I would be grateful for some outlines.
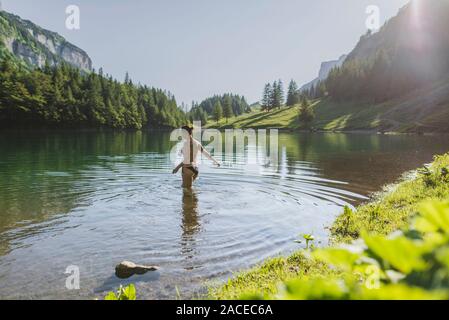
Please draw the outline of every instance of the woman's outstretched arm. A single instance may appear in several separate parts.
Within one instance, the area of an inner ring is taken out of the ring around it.
[[[214,162],[214,164],[218,166],[219,167],[220,167],[220,163],[214,158],[213,158],[207,150],[201,145],[200,144],[201,151],[208,159]]]

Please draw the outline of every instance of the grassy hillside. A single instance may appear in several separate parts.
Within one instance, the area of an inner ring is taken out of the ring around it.
[[[267,128],[271,127],[282,128],[296,128],[300,125],[296,120],[298,112],[298,107],[290,108],[284,107],[278,110],[274,110],[268,113],[255,109],[250,113],[246,113],[240,116],[231,118],[227,121],[223,119],[217,123],[210,119],[207,127],[212,128]]]
[[[317,100],[312,102],[316,118],[310,126],[317,130],[340,131],[358,130],[404,132],[449,132],[449,80],[445,80],[413,92],[399,99],[389,101],[381,104],[369,105],[357,103],[338,103],[327,99]],[[268,112],[254,110],[250,113],[232,118],[227,122],[223,119],[217,123],[211,120],[206,127],[213,128],[273,128],[299,130],[305,128],[298,120],[299,105],[294,107],[286,107]]]

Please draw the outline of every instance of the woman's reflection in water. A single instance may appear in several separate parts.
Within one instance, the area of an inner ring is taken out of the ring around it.
[[[192,188],[183,188],[182,209],[182,230],[181,247],[182,245],[181,253],[186,256],[187,260],[193,258],[195,249],[195,237],[200,229],[199,213],[198,206],[198,201],[197,192]]]

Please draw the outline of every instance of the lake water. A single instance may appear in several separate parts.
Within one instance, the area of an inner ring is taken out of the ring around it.
[[[293,241],[302,233],[314,233],[317,245],[326,245],[329,227],[344,205],[357,205],[383,185],[394,181],[404,172],[431,161],[434,154],[440,154],[449,150],[449,138],[433,136],[394,136],[355,134],[279,134],[279,157],[277,162],[265,165],[246,165],[237,161],[245,156],[236,153],[236,161],[215,169],[207,160],[200,167],[200,177],[191,193],[180,189],[181,176],[171,174],[173,165],[168,154],[173,146],[166,132],[109,132],[3,133],[0,142],[0,299],[87,299],[102,298],[106,293],[122,284],[136,283],[139,299],[159,299],[176,298],[177,289],[183,298],[193,297],[204,292],[204,284],[223,281],[233,273],[261,262],[266,258],[291,252],[302,246]],[[160,266],[159,271],[123,280],[114,276],[115,265],[124,260]],[[66,268],[72,264],[80,269],[80,290],[66,289]]]

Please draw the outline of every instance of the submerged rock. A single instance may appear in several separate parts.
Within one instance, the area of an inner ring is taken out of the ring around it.
[[[128,278],[135,274],[137,274],[141,275],[146,273],[150,271],[155,271],[159,270],[159,267],[155,266],[138,265],[132,262],[128,261],[124,261],[122,262],[116,266],[115,271],[116,276],[123,279]]]

